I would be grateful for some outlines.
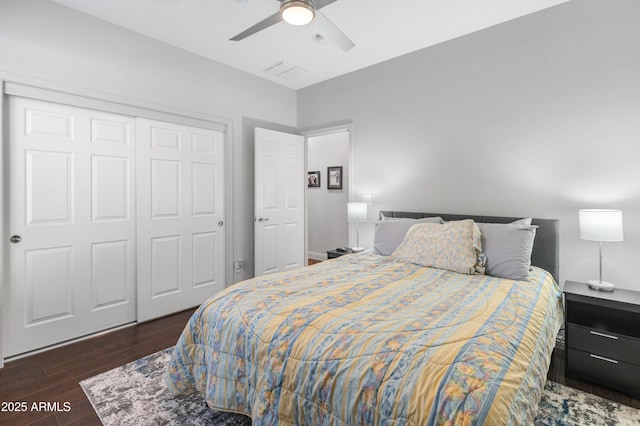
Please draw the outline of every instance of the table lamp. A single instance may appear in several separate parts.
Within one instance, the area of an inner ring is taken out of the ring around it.
[[[602,242],[612,242],[623,241],[623,229],[622,212],[619,210],[595,209],[581,209],[579,213],[580,239],[599,242],[599,280],[588,280],[588,286],[593,289],[604,291],[614,291],[614,284],[602,280]]]
[[[359,229],[358,227],[360,222],[367,222],[367,204],[363,202],[349,202],[347,206],[348,208],[348,222],[355,222],[357,227],[356,234],[356,247],[351,248],[353,252],[359,252],[365,249],[359,246]]]

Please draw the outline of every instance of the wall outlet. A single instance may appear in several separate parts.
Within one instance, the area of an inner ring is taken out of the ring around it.
[[[239,259],[234,261],[234,270],[237,274],[238,273],[243,269],[245,265],[245,261],[243,259]]]

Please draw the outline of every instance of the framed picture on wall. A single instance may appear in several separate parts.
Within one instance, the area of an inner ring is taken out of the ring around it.
[[[308,187],[319,187],[321,186],[320,182],[320,171],[309,171],[308,174]]]
[[[342,189],[343,176],[342,172],[344,168],[341,166],[337,166],[333,167],[328,167],[327,170],[328,178],[328,182],[327,189]]]

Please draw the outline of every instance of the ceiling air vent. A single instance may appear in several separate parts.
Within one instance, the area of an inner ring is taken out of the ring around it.
[[[263,70],[267,73],[278,77],[287,80],[291,79],[300,75],[306,72],[305,70],[294,65],[287,63],[283,61],[280,61]]]

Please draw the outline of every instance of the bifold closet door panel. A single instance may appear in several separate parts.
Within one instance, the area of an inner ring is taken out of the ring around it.
[[[135,118],[18,97],[9,97],[9,138],[6,168],[8,175],[5,191],[10,242],[6,244],[9,262],[5,293],[3,336],[5,357],[18,354],[92,333],[135,320],[136,227],[135,136]]]
[[[225,136],[223,132],[139,118],[137,122],[138,190],[138,213],[137,222],[138,244],[138,320],[143,321],[196,306],[225,287],[225,269],[224,142]]]

